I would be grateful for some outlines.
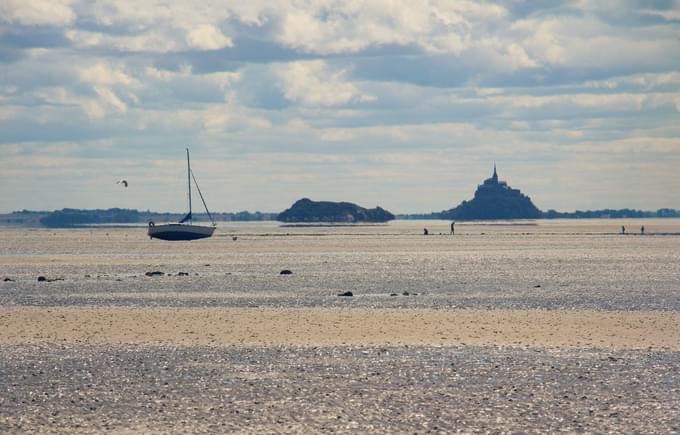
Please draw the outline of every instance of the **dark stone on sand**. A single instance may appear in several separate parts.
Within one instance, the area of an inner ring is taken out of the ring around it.
[[[163,276],[164,274],[164,272],[158,271],[152,271],[150,272],[146,272],[145,275],[150,277],[153,276]]]
[[[178,276],[189,276],[189,273],[185,272],[178,272]]]
[[[343,297],[352,297],[353,295],[354,294],[350,291],[346,291],[346,292],[338,294],[338,296]]]
[[[407,291],[405,291],[401,294],[404,296],[408,296],[411,294]]]
[[[37,279],[38,282],[42,282],[47,281],[47,278],[43,276],[39,276]]]
[[[14,280],[8,277],[6,277],[2,280],[5,282],[14,282]]]
[[[397,296],[397,293],[391,293],[390,296],[395,297],[393,296]]]
[[[281,270],[280,275],[288,275],[292,274],[292,271],[291,271],[287,269],[283,269],[285,270]]]
[[[534,285],[534,288],[541,288],[541,285]]]

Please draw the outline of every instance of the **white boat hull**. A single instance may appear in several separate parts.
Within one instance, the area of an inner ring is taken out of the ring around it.
[[[181,224],[168,224],[156,225],[149,223],[148,234],[151,238],[155,238],[165,240],[193,240],[211,237],[216,227],[208,226],[204,226]]]

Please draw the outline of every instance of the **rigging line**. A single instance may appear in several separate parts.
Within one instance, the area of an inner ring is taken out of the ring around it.
[[[192,208],[191,187],[191,177],[189,176],[191,172],[189,155],[189,151],[187,147],[186,152],[187,152],[187,156],[188,188],[188,196],[189,214],[188,212],[189,219],[190,225],[192,221]]]
[[[216,225],[214,220],[212,216],[207,207],[207,205],[203,197],[196,179],[192,170],[190,170],[191,177],[193,178],[195,186],[196,186],[198,192],[206,211],[214,227]]]

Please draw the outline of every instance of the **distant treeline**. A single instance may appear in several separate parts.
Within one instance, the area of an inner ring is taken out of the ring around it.
[[[118,223],[125,224],[141,222],[140,213],[136,210],[122,209],[116,208],[104,210],[90,210],[70,209],[66,208],[48,214],[40,219],[40,223],[48,227],[73,227],[92,224]]]
[[[102,224],[127,224],[146,223],[150,221],[161,222],[177,222],[185,215],[172,213],[162,213],[147,211],[139,211],[135,209],[124,209],[116,208],[87,210],[66,208],[51,212],[33,212],[26,210],[14,212],[12,214],[0,216],[0,224],[17,225],[34,225],[39,224],[51,228],[74,227]],[[213,218],[218,221],[253,221],[272,220],[276,218],[277,213],[269,213],[240,211],[235,213],[212,213]],[[193,213],[194,221],[209,221],[207,214]]]
[[[176,222],[182,218],[184,214],[176,213],[163,213],[120,208],[88,210],[66,208],[51,212],[22,210],[0,215],[0,225],[23,226],[74,227],[101,224],[145,224],[150,221],[159,222]],[[548,219],[614,218],[680,218],[680,210],[663,208],[656,211],[646,211],[631,209],[623,209],[615,210],[611,209],[565,212],[560,212],[553,210],[541,212],[541,218]],[[254,212],[243,211],[227,213],[214,213],[213,218],[217,221],[259,221],[276,220],[280,213]],[[446,211],[423,214],[405,214],[397,215],[396,219],[448,219]],[[204,214],[194,214],[194,221],[209,221],[208,216]]]
[[[551,209],[546,212],[542,212],[543,219],[562,219],[567,218],[571,219],[586,218],[667,218],[680,217],[680,210],[676,210],[664,208],[656,211],[646,211],[631,209],[622,209],[616,210],[610,209],[582,211],[578,210],[573,212],[559,212]]]
[[[647,211],[631,209],[622,209],[616,210],[612,209],[592,210],[585,211],[577,210],[573,212],[561,212],[551,209],[547,211],[542,211],[540,217],[544,219],[574,219],[599,218],[680,218],[680,210],[676,210],[667,208],[663,208],[655,211]],[[422,214],[405,214],[397,215],[397,219],[449,219],[446,210],[441,212],[437,212]]]

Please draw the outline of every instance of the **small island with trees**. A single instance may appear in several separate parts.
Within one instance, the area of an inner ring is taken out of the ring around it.
[[[288,223],[297,222],[302,222],[306,223],[313,222],[344,223],[377,223],[386,222],[395,219],[394,215],[388,211],[380,207],[369,209],[364,208],[352,203],[346,202],[314,201],[308,198],[304,198],[297,201],[288,209],[284,211],[277,216],[277,220]]]

